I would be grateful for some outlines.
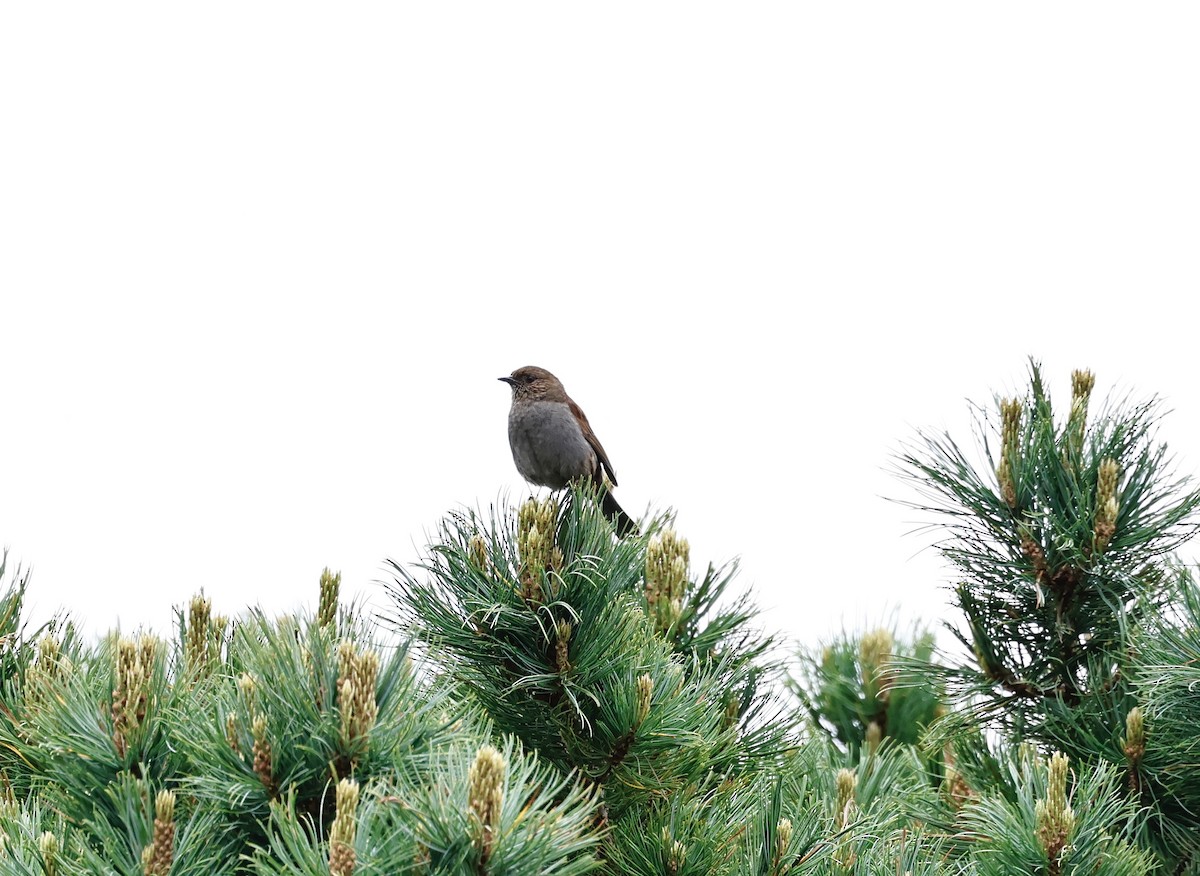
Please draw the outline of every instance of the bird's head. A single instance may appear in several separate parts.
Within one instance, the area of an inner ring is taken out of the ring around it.
[[[534,366],[525,366],[512,372],[510,376],[497,378],[511,386],[513,399],[542,399],[561,400],[566,398],[566,394],[560,381],[550,372],[542,368]]]

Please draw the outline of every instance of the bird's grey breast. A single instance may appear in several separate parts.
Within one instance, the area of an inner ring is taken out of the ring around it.
[[[513,404],[509,417],[509,438],[515,464],[519,472],[527,481],[554,489],[565,487],[572,479],[591,474],[596,465],[595,454],[585,437],[579,424],[567,404],[556,401],[539,400]]]

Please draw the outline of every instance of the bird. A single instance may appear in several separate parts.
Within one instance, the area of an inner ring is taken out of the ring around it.
[[[541,367],[524,366],[499,379],[511,386],[512,400],[508,421],[509,442],[517,470],[529,483],[558,490],[572,483],[587,482],[597,488],[603,513],[613,524],[619,538],[638,531],[637,524],[621,507],[613,496],[609,484],[616,487],[617,479],[607,455],[582,410],[570,397],[557,377]]]

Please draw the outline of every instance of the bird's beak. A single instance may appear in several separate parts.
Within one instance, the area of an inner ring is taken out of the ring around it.
[[[512,386],[516,386],[516,381],[512,377],[508,376],[504,376],[497,379]]]

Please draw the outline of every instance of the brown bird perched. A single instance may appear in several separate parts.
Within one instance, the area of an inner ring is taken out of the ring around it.
[[[572,482],[588,481],[600,492],[602,510],[614,525],[619,536],[637,532],[637,525],[613,497],[605,477],[616,487],[617,481],[611,464],[582,410],[567,394],[561,382],[550,372],[536,366],[526,366],[498,379],[509,384],[512,391],[512,402],[508,422],[509,441],[516,467],[524,479],[536,485],[560,489]]]

